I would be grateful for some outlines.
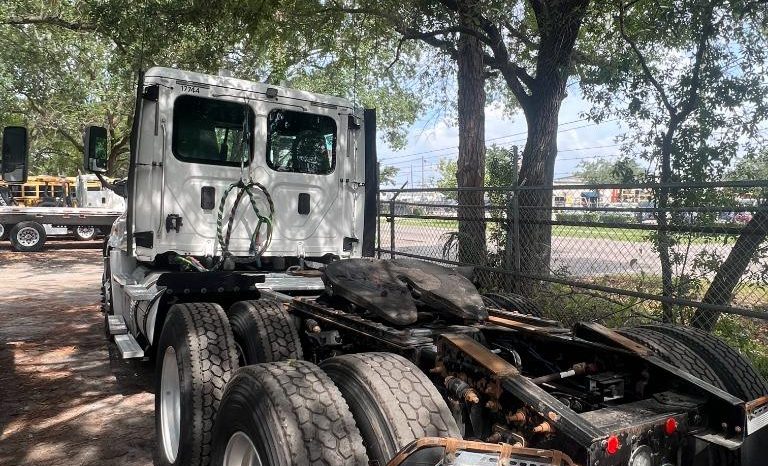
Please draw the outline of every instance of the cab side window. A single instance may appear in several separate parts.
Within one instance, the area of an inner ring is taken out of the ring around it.
[[[337,128],[335,120],[327,116],[298,112],[281,109],[277,109],[270,112],[267,121],[267,164],[276,171],[323,175],[331,173],[335,169]]]

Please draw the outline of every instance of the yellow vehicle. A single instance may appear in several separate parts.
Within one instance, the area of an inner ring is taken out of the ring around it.
[[[30,176],[25,184],[12,184],[8,186],[11,194],[14,199],[18,204],[30,207],[37,206],[45,206],[68,205],[72,203],[67,201],[72,199],[73,187],[75,184],[68,179],[64,177],[46,175]]]

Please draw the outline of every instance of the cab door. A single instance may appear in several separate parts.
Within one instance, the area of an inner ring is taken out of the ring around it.
[[[278,104],[261,103],[257,124],[258,130],[257,140],[262,146],[252,172],[253,179],[260,182],[270,191],[275,207],[273,239],[269,250],[270,255],[285,256],[321,256],[325,254],[341,254],[344,235],[350,234],[345,224],[342,197],[346,165],[346,118],[341,118],[339,109],[334,106],[309,106],[306,101],[301,102],[283,98]]]

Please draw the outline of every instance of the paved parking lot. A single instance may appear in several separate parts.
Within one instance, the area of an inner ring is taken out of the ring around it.
[[[110,465],[143,466],[152,464],[154,428],[151,371],[148,363],[121,361],[104,337],[99,301],[101,242],[75,242],[51,241],[41,253],[26,254],[11,252],[7,242],[0,243],[0,466],[31,465]]]

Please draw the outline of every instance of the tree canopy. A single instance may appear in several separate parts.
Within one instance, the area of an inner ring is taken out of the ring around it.
[[[590,184],[611,183],[630,183],[640,181],[646,173],[635,159],[628,157],[623,157],[613,161],[603,159],[593,160],[584,160],[580,162],[574,174],[580,178],[586,183]]]
[[[415,54],[394,61],[397,46],[394,36],[363,34],[365,25],[343,13],[319,26],[308,15],[296,14],[318,6],[315,2],[298,2],[290,7],[272,2],[184,2],[112,0],[71,0],[48,4],[24,0],[11,0],[0,5],[0,85],[4,92],[0,100],[0,124],[24,124],[30,128],[33,173],[75,174],[81,159],[81,132],[88,123],[106,126],[110,134],[109,174],[124,175],[135,85],[139,71],[155,64],[216,74],[219,69],[229,69],[236,77],[287,85],[296,88],[348,97],[359,105],[379,108],[380,137],[394,148],[404,145],[404,129],[415,120],[423,106],[419,80],[410,84],[399,77],[415,73]],[[296,30],[315,30],[316,34],[296,34]]]

